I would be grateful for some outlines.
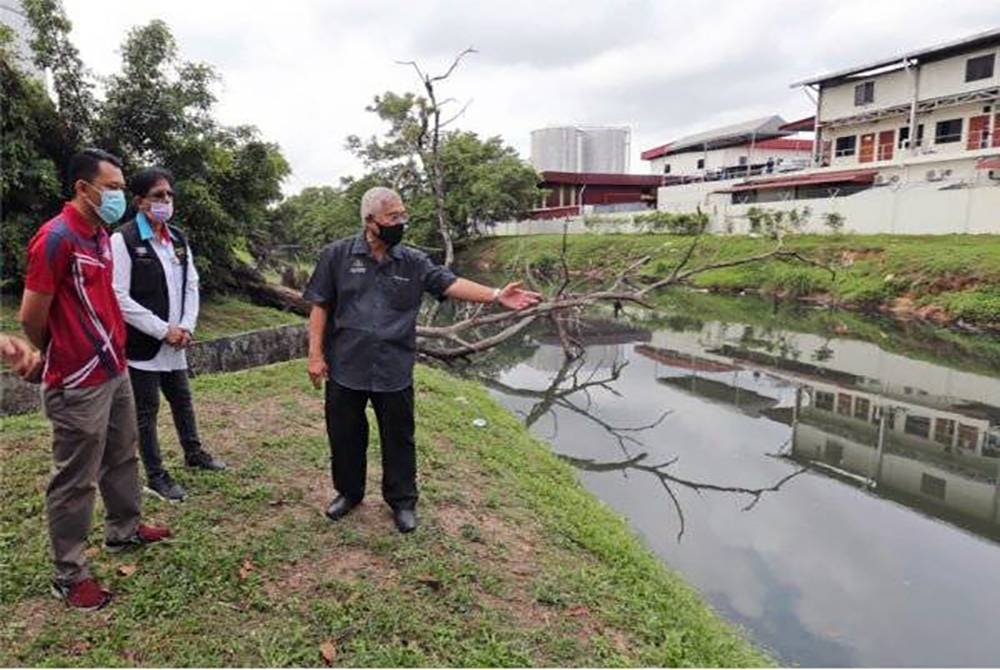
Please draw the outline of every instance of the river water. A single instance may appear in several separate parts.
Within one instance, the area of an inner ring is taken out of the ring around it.
[[[583,358],[567,363],[554,335],[543,327],[494,356],[482,377],[502,403],[525,419],[531,430],[577,468],[581,483],[624,517],[652,550],[703,594],[713,607],[785,663],[807,666],[994,666],[1000,664],[1000,346],[995,339],[900,327],[835,312],[779,310],[757,300],[674,294],[653,312],[584,320],[578,337],[587,346]]]

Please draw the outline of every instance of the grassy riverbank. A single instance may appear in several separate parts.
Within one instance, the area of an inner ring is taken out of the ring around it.
[[[70,612],[46,594],[49,571],[42,496],[48,472],[48,427],[38,414],[1,420],[0,600],[0,665],[284,666],[324,664],[324,652],[337,665],[483,665],[639,665],[754,666],[770,662],[717,617],[681,579],[663,568],[616,516],[576,484],[573,473],[479,387],[431,369],[417,369],[418,443],[422,488],[422,527],[412,536],[399,536],[378,496],[377,436],[370,459],[369,499],[357,512],[335,526],[320,515],[331,493],[320,394],[307,386],[302,361],[231,374],[202,376],[193,381],[205,444],[231,464],[221,476],[187,472],[178,465],[178,447],[166,416],[160,421],[167,463],[192,495],[187,503],[175,507],[146,499],[146,516],[178,529],[173,544],[113,557],[92,547],[92,566],[119,594],[111,608],[90,615]],[[91,544],[98,548],[101,534],[95,527]],[[486,428],[474,427],[473,418],[486,418]]]
[[[940,324],[959,322],[1000,329],[1000,236],[980,235],[912,236],[803,235],[787,237],[785,247],[829,264],[837,273],[804,264],[769,261],[707,272],[692,279],[695,286],[721,291],[756,291],[785,298],[821,301],[859,310],[878,311],[916,317]],[[606,235],[586,234],[568,236],[567,261],[572,271],[598,276],[612,276],[634,258],[652,256],[644,272],[660,276],[670,273],[692,238],[665,234],[631,235]],[[528,262],[539,272],[556,272],[562,239],[557,235],[512,238],[496,238],[477,242],[463,249],[461,261],[484,270],[497,271]],[[700,241],[690,267],[763,253],[775,246],[773,241],[758,238],[707,236]]]
[[[254,330],[293,323],[301,323],[305,320],[299,315],[268,307],[256,305],[236,296],[212,296],[204,300],[201,305],[197,330],[195,334],[197,339],[206,340]],[[0,299],[0,333],[23,336],[17,317],[20,302],[18,296],[3,295]]]

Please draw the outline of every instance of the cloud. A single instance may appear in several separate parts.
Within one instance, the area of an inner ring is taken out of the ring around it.
[[[381,131],[377,119],[364,109],[377,92],[420,88],[413,71],[395,61],[417,59],[428,72],[444,71],[458,52],[470,45],[478,48],[442,87],[443,94],[471,104],[460,125],[483,135],[499,135],[527,156],[531,129],[556,124],[626,124],[633,127],[632,171],[646,171],[637,153],[688,133],[773,113],[790,119],[809,114],[813,106],[802,92],[789,89],[789,84],[802,78],[1000,25],[1000,5],[972,0],[924,3],[919,12],[906,2],[871,3],[861,0],[794,2],[663,2],[525,1],[461,3],[437,0],[415,3],[294,0],[281,3],[216,3],[188,0],[157,4],[110,0],[97,4],[84,0],[64,0],[74,26],[73,37],[87,63],[100,75],[118,70],[118,48],[128,28],[160,17],[172,27],[184,59],[210,62],[220,73],[218,114],[225,123],[257,125],[265,137],[280,143],[294,170],[285,188],[290,193],[312,184],[332,183],[362,167],[342,146],[347,134],[369,135]]]

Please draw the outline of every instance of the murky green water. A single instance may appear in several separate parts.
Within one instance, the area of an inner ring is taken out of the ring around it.
[[[654,551],[698,588],[715,608],[788,664],[836,666],[979,666],[1000,664],[1000,483],[1000,345],[995,338],[962,336],[918,327],[905,329],[843,313],[779,309],[758,300],[676,294],[655,312],[586,321],[580,335],[587,349],[583,359],[567,363],[553,334],[543,327],[483,363],[484,377],[498,398],[578,470],[582,483],[626,518]]]

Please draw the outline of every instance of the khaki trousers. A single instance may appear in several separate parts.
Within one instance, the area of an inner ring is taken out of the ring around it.
[[[108,541],[124,541],[136,532],[140,516],[140,488],[138,472],[136,411],[128,375],[124,374],[97,386],[69,389],[44,389],[43,408],[53,427],[53,462],[52,477],[46,492],[46,508],[55,568],[55,579],[60,583],[71,584],[90,576],[84,552],[93,514],[96,492],[99,487],[106,510],[105,536]]]

